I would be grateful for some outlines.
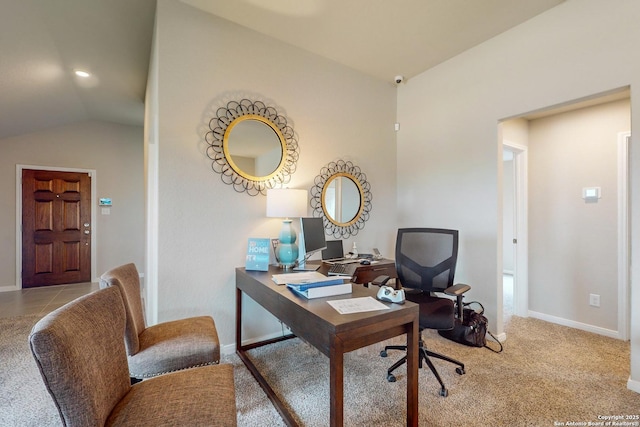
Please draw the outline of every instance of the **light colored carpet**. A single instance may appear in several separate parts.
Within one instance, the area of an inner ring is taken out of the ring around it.
[[[640,409],[640,395],[625,388],[629,374],[629,343],[531,319],[513,317],[506,328],[508,339],[503,353],[495,354],[485,349],[458,345],[430,332],[425,337],[430,348],[462,360],[466,365],[466,375],[456,375],[453,367],[445,362],[434,361],[450,392],[447,398],[438,397],[438,384],[426,367],[420,371],[420,426],[553,426],[555,422],[597,422],[600,415],[637,414]],[[0,319],[0,426],[60,426],[56,410],[47,393],[28,349],[27,336],[38,316]],[[302,426],[324,426],[328,424],[328,359],[300,340],[295,339],[251,351],[252,359],[268,377],[273,386],[290,405]],[[396,384],[386,382],[386,368],[402,355],[392,351],[387,359],[379,357],[380,344],[349,353],[345,358],[345,426],[400,426],[405,424],[405,369],[399,367]],[[238,418],[238,426],[284,426],[283,422],[253,378],[235,355],[224,356],[223,361],[235,365]]]

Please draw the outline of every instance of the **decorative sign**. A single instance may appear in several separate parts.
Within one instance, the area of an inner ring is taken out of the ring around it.
[[[112,199],[110,198],[100,198],[99,201],[99,205],[102,206],[112,206]]]
[[[271,242],[269,238],[249,238],[245,266],[246,270],[268,271],[269,265],[269,251],[271,246]]]

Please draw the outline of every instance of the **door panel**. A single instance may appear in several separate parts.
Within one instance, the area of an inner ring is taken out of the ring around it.
[[[88,173],[64,172],[24,169],[22,179],[22,203],[23,207],[22,230],[22,284],[24,288],[68,283],[87,282],[91,280],[91,230],[90,226],[91,210],[91,182]]]

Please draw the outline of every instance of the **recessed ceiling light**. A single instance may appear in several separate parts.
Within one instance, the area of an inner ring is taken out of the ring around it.
[[[74,72],[76,76],[85,78],[90,77],[90,73],[87,72],[82,70],[74,70]]]

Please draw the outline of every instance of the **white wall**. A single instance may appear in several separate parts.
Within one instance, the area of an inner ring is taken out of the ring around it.
[[[16,164],[97,170],[97,197],[110,197],[114,200],[110,215],[101,215],[99,209],[93,235],[97,242],[96,267],[98,276],[108,269],[127,262],[135,262],[141,269],[144,265],[144,192],[142,163],[143,159],[143,127],[118,125],[102,122],[84,122],[77,124],[56,128],[45,131],[8,138],[0,141],[0,186],[5,196],[0,204],[0,222],[4,224],[0,233],[0,245],[3,255],[0,259],[0,287],[14,286],[16,282]],[[92,210],[98,210],[99,206],[92,206]]]
[[[206,157],[204,139],[208,122],[218,108],[230,101],[245,98],[264,101],[286,117],[295,130],[300,148],[300,157],[289,187],[309,189],[323,166],[338,159],[350,160],[367,175],[373,197],[371,217],[359,234],[345,243],[348,248],[354,240],[362,252],[370,252],[372,247],[379,247],[384,254],[391,254],[395,242],[396,216],[395,132],[396,90],[393,86],[177,2],[160,0],[157,7],[156,58],[157,95],[147,99],[158,112],[158,208],[150,213],[152,223],[157,222],[157,245],[156,260],[150,259],[150,279],[157,273],[157,289],[159,321],[195,314],[209,314],[215,318],[222,345],[234,344],[235,295],[235,267],[243,266],[247,237],[277,237],[282,221],[265,217],[266,197],[238,193],[211,170],[211,161]],[[254,304],[247,303],[245,315],[249,325],[245,330],[245,338],[255,338],[281,331],[280,325]]]
[[[529,309],[533,312],[604,329],[614,336],[618,330],[618,257],[617,140],[619,132],[630,130],[630,107],[628,99],[529,121]],[[601,199],[596,203],[587,203],[582,198],[583,187],[601,187]],[[589,294],[600,295],[601,307],[589,306]]]
[[[636,17],[640,15],[640,1],[620,0],[613,3],[600,0],[569,0],[564,3],[408,81],[398,91],[398,118],[402,127],[398,135],[398,202],[400,225],[421,225],[456,228],[460,230],[461,242],[457,280],[472,284],[471,298],[484,302],[493,331],[503,333],[502,318],[496,316],[502,296],[498,294],[502,258],[497,255],[502,244],[501,201],[498,192],[502,178],[502,147],[498,140],[498,122],[502,119],[629,85],[632,89],[631,106],[640,102],[633,89],[640,83],[640,57],[636,54],[640,33]],[[632,355],[630,387],[640,387],[640,314],[637,310],[632,315],[631,351]],[[631,212],[640,212],[640,151],[632,147],[639,144],[637,136],[631,136]],[[632,251],[632,296],[631,307],[640,306],[640,250]],[[632,247],[640,247],[640,214],[632,217]],[[640,125],[640,110],[632,110],[631,124]]]

